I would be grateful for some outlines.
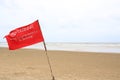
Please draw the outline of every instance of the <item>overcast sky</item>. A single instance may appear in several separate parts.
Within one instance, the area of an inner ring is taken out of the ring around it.
[[[6,42],[6,41],[3,37],[8,34],[11,30],[28,24],[33,22],[38,19],[40,23],[42,31],[44,35],[46,42],[120,42],[120,0],[0,0],[0,42]]]

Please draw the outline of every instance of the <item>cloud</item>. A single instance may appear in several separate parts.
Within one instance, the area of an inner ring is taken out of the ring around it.
[[[0,26],[4,26],[1,33],[2,33],[2,35],[6,34],[11,30],[17,27],[19,27],[30,23],[37,19],[39,19],[39,21],[43,30],[43,32],[48,42],[49,41],[67,41],[81,42],[88,41],[99,41],[97,42],[104,41],[112,41],[113,39],[113,42],[118,41],[120,34],[119,30],[120,30],[119,26],[120,26],[120,1],[118,0],[1,0],[0,2],[1,16],[0,14],[1,19],[1,23]]]

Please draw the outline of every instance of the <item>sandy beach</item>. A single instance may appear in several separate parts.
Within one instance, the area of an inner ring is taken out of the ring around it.
[[[54,76],[55,76],[55,80],[120,80],[120,54],[109,53],[109,54],[104,53],[92,52],[84,52],[66,51],[48,51],[48,53],[50,60]],[[22,49],[11,51],[10,51],[6,48],[0,48],[0,80],[51,80],[51,76],[49,67],[45,53],[43,50],[26,49]]]

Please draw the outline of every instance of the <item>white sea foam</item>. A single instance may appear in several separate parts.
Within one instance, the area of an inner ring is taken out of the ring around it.
[[[84,52],[82,51],[93,52],[107,52],[116,53],[120,53],[120,43],[46,43],[47,49],[50,50],[57,50],[72,51],[81,51]],[[36,44],[31,46],[29,46],[25,48],[36,49],[44,49],[44,45],[41,43]],[[7,43],[0,43],[0,47],[8,47]]]

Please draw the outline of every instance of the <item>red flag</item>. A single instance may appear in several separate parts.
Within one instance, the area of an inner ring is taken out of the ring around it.
[[[20,27],[21,28],[16,28],[16,29],[11,31],[9,34],[10,35],[5,36],[9,46],[10,51],[11,50],[13,50],[27,46],[40,42],[44,41],[44,40],[40,27],[38,20],[36,20],[36,21],[28,25]]]

